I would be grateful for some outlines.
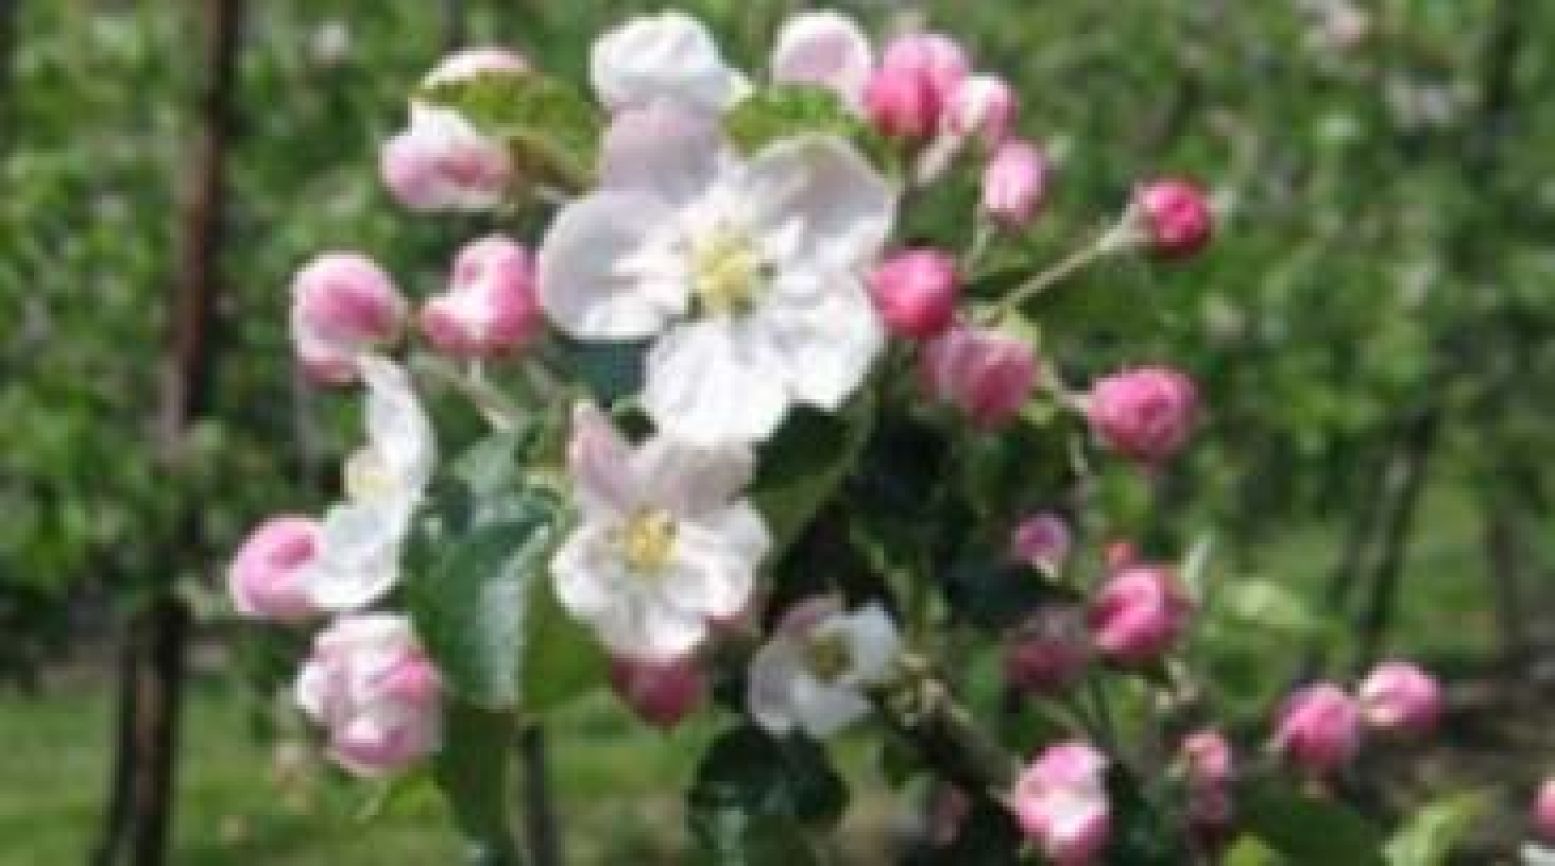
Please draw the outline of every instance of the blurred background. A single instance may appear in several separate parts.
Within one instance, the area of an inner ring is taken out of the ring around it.
[[[1379,812],[1401,809],[1433,790],[1496,786],[1498,801],[1463,863],[1500,862],[1522,833],[1522,805],[1555,761],[1555,534],[1549,518],[1555,391],[1555,4],[1525,0],[993,0],[839,3],[878,33],[930,25],[961,37],[984,68],[1009,76],[1023,96],[1022,133],[1042,144],[1056,164],[1051,196],[1029,243],[1058,257],[1108,220],[1143,176],[1188,173],[1212,188],[1223,229],[1211,252],[1185,267],[1109,263],[1068,287],[1050,350],[1080,378],[1127,360],[1171,361],[1199,377],[1211,414],[1191,458],[1164,480],[1169,495],[1151,530],[1182,549],[1208,538],[1219,596],[1194,652],[1221,678],[1228,705],[1250,725],[1295,678],[1322,668],[1342,675],[1384,654],[1414,654],[1447,677],[1452,706],[1442,739],[1422,757],[1373,756],[1366,773]],[[301,261],[322,248],[360,248],[384,262],[414,296],[438,289],[451,251],[486,226],[479,218],[417,217],[396,208],[376,180],[377,144],[403,122],[405,92],[453,45],[506,43],[555,75],[581,81],[592,36],[617,19],[666,4],[578,0],[0,0],[0,629],[0,865],[133,862],[124,845],[162,846],[175,864],[417,864],[455,862],[458,845],[429,787],[350,785],[320,763],[283,694],[301,639],[238,623],[220,590],[225,555],[257,517],[279,510],[312,512],[331,498],[339,458],[355,437],[351,402],[310,390],[295,377],[286,336],[287,280]],[[571,708],[554,736],[553,766],[570,863],[680,862],[679,798],[709,727],[650,733],[602,695]],[[883,797],[865,743],[839,745],[858,803],[838,841],[838,861],[872,863],[903,819]],[[778,22],[805,2],[704,0],[681,4],[708,20],[737,64],[759,69]],[[173,810],[172,837],[158,841],[149,810]],[[925,219],[964,220],[950,207]]]

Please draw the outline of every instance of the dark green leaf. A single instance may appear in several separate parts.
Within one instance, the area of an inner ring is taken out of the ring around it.
[[[774,540],[774,558],[788,547],[848,474],[872,424],[873,401],[861,393],[850,405],[834,416],[804,409],[793,412],[778,433],[761,448],[758,473],[751,487],[751,496],[766,520]]]
[[[543,579],[535,582],[530,599],[530,625],[522,675],[524,708],[532,713],[546,712],[604,682],[608,661],[598,643],[587,629],[559,606],[552,591],[552,580]]]
[[[1002,559],[994,560],[968,557],[955,564],[946,574],[944,590],[946,598],[957,615],[976,626],[989,629],[1007,629],[1016,626],[1039,608],[1047,605],[1079,602],[1076,594],[1055,584],[1030,567]]]
[[[448,801],[456,822],[471,846],[471,861],[484,866],[519,866],[522,862],[515,843],[509,816],[514,812],[510,800],[510,757],[516,722],[513,713],[487,710],[456,700],[445,702],[444,721],[444,744],[434,763],[434,777]]]
[[[832,827],[840,818],[848,795],[841,779],[831,768],[821,747],[804,737],[775,738],[756,727],[746,725],[729,731],[718,738],[705,754],[688,797],[688,819],[691,831],[707,863],[779,864],[812,862],[814,858],[804,834]]]
[[[556,343],[567,367],[577,373],[597,401],[605,406],[641,393],[644,379],[644,361],[647,345],[641,342],[585,343],[562,339]]]
[[[1294,864],[1322,864],[1326,866],[1385,866],[1381,838],[1376,829],[1360,816],[1340,803],[1313,799],[1271,784],[1254,784],[1243,787],[1236,800],[1238,812],[1245,830]]]
[[[455,109],[484,134],[507,140],[522,173],[562,181],[582,188],[592,177],[603,124],[598,110],[570,85],[533,73],[486,72],[470,78],[437,84],[423,89],[418,95],[427,102]]]
[[[1114,766],[1108,775],[1108,790],[1112,813],[1112,826],[1105,861],[1116,866],[1178,866],[1193,861],[1183,834],[1181,821],[1175,821],[1159,807],[1145,796],[1137,779],[1121,767]]]

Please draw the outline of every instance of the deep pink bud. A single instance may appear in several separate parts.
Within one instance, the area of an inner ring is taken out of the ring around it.
[[[1043,200],[1046,188],[1047,164],[1041,152],[1029,142],[1015,139],[999,147],[985,167],[982,180],[982,208],[992,219],[1009,228],[1021,228],[1028,224],[1035,215]]]
[[[525,247],[503,236],[492,236],[469,243],[458,253],[448,291],[427,300],[420,314],[420,326],[431,344],[445,354],[460,358],[492,358],[506,354],[533,340],[544,324],[535,293],[535,275],[532,257]]]
[[[957,323],[925,345],[919,359],[920,382],[929,396],[955,405],[968,414],[979,427],[986,429],[997,428],[1012,419],[1024,406],[1037,382],[1038,371],[1035,353],[1025,342],[999,333]]]
[[[1533,804],[1531,817],[1535,834],[1541,840],[1549,844],[1555,844],[1555,778],[1543,781]]]
[[[1157,465],[1174,456],[1185,446],[1190,436],[1197,412],[1197,392],[1192,380],[1178,370],[1162,367],[1142,367],[1120,372],[1097,381],[1090,392],[1088,415],[1093,432],[1107,447],[1128,458],[1149,465]]]
[[[1184,179],[1168,178],[1148,183],[1136,192],[1136,205],[1152,251],[1161,258],[1176,259],[1189,257],[1201,250],[1211,239],[1214,227],[1213,216],[1204,193],[1193,183]]]
[[[1031,515],[1020,522],[1012,534],[1011,543],[1011,555],[1017,560],[1044,571],[1054,572],[1060,569],[1069,555],[1072,545],[1072,536],[1068,523],[1059,515],[1049,512]]]
[[[320,254],[297,273],[292,284],[293,317],[294,329],[305,329],[312,335],[330,343],[353,347],[361,347],[392,342],[398,338],[407,307],[388,274],[366,256],[351,251]]]
[[[1427,736],[1434,731],[1444,707],[1440,687],[1432,677],[1416,665],[1401,660],[1379,664],[1362,682],[1357,691],[1362,715],[1368,725],[1374,729],[1401,733],[1413,736]]]
[[[1355,701],[1338,686],[1328,683],[1319,683],[1299,690],[1287,699],[1278,713],[1273,745],[1295,765],[1315,777],[1326,776],[1340,769],[1354,759],[1359,749],[1362,733],[1360,711]]]
[[[228,587],[237,610],[246,616],[288,622],[304,620],[318,613],[305,590],[306,571],[318,552],[319,526],[315,520],[299,516],[284,515],[270,518],[253,530],[237,551],[228,571]]]
[[[896,253],[878,265],[870,277],[869,284],[874,303],[888,329],[897,336],[917,340],[927,339],[944,331],[952,322],[960,284],[955,257],[938,249],[920,248]]]
[[[1168,568],[1152,565],[1133,565],[1109,579],[1091,603],[1090,622],[1094,642],[1100,650],[1115,662],[1126,665],[1152,664],[1170,651],[1188,623],[1193,606]]]
[[[1018,111],[1018,99],[1014,91],[1004,80],[993,76],[979,75],[964,79],[954,92],[943,119],[948,131],[959,138],[978,136],[990,150],[1005,143],[1014,124]]]
[[[1023,831],[1055,866],[1093,866],[1109,840],[1111,819],[1105,777],[1108,760],[1102,753],[1085,743],[1071,742],[1050,746],[1022,772],[1011,795],[1011,807]]]
[[[925,140],[934,134],[937,123],[937,108],[933,93],[923,78],[909,71],[880,68],[873,73],[865,89],[864,96],[865,109],[873,125],[883,134],[889,137],[912,140]]]
[[[1188,783],[1188,818],[1201,836],[1218,839],[1231,821],[1233,808],[1231,790],[1235,772],[1235,761],[1232,746],[1221,732],[1210,728],[1190,734],[1181,743],[1180,752]]]
[[[1084,613],[1080,608],[1069,606],[1048,606],[1038,610],[1010,634],[1005,646],[1004,671],[1006,681],[1019,690],[1037,696],[1050,695],[1064,690],[1074,683],[1090,663],[1092,650]]]
[[[886,47],[882,57],[881,68],[911,74],[921,80],[928,90],[936,123],[941,112],[949,105],[969,73],[969,63],[964,51],[952,38],[939,33],[920,33],[897,38]]]
[[[695,657],[687,656],[665,662],[652,662],[622,657],[611,660],[610,681],[617,696],[643,720],[665,731],[674,727],[701,704],[705,691],[705,677]]]

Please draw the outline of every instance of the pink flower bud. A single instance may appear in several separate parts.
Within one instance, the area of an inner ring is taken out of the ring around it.
[[[1004,144],[1013,126],[1018,110],[1018,99],[1013,89],[1002,78],[980,75],[965,79],[954,92],[945,114],[945,123],[949,132],[958,137],[978,136],[989,149],[997,148]]]
[[[309,376],[322,383],[343,384],[354,380],[357,354],[398,340],[407,305],[388,275],[372,261],[361,254],[340,252],[321,254],[297,273],[292,283],[291,334],[299,361]]]
[[[1358,697],[1363,718],[1370,727],[1379,730],[1397,732],[1413,736],[1428,736],[1435,729],[1443,708],[1441,691],[1436,681],[1418,666],[1401,660],[1380,664],[1363,680],[1358,689]]]
[[[698,708],[705,695],[705,677],[695,657],[686,656],[665,662],[655,662],[619,657],[611,661],[610,680],[616,695],[644,721],[663,730],[670,730]]]
[[[411,126],[387,140],[380,153],[380,173],[385,185],[399,203],[413,210],[488,210],[500,204],[513,181],[511,157],[502,143],[484,138],[461,117],[445,109],[427,109],[415,114]]]
[[[1028,142],[1015,139],[998,148],[984,170],[982,184],[982,208],[992,219],[1009,228],[1022,228],[1030,222],[1043,200],[1046,188],[1047,166],[1043,154]]]
[[[297,516],[283,515],[268,519],[252,532],[239,548],[228,571],[228,586],[237,610],[245,616],[287,622],[298,622],[317,614],[304,587],[307,570],[318,551],[319,526],[313,519]]]
[[[910,74],[922,81],[928,90],[936,123],[941,112],[949,105],[969,73],[969,62],[961,46],[948,36],[936,33],[923,33],[899,37],[887,46],[882,57],[881,68]]]
[[[1535,835],[1547,844],[1555,844],[1555,777],[1543,782],[1536,796],[1532,809],[1531,818]]]
[[[1148,183],[1136,193],[1135,206],[1141,217],[1151,250],[1164,259],[1179,259],[1191,256],[1206,246],[1213,234],[1213,217],[1203,192],[1189,180],[1167,178]]]
[[[1022,691],[1037,697],[1061,692],[1074,683],[1090,663],[1092,651],[1083,611],[1067,605],[1043,607],[1018,627],[1007,640],[1004,657],[1004,672],[1007,683]]]
[[[1130,541],[1116,538],[1105,545],[1103,553],[1104,562],[1110,572],[1119,572],[1139,562],[1140,557],[1136,545]]]
[[[1093,601],[1090,612],[1090,623],[1095,644],[1116,663],[1127,665],[1143,665],[1155,662],[1171,649],[1187,625],[1193,606],[1168,568],[1152,565],[1133,565],[1113,576],[1101,589]]]
[[[1057,514],[1045,512],[1029,516],[1016,527],[1011,539],[1011,555],[1018,561],[1047,572],[1054,572],[1060,569],[1069,555],[1072,545],[1072,536],[1067,522]]]
[[[970,416],[979,427],[986,429],[998,428],[1012,419],[1024,406],[1037,382],[1038,372],[1035,354],[1026,343],[1003,334],[957,323],[925,345],[919,359],[919,381],[929,396],[955,405]]]
[[[934,133],[938,120],[937,108],[932,91],[921,77],[909,71],[881,68],[874,72],[865,88],[864,97],[865,109],[873,125],[883,134],[889,137],[910,140],[925,140]]]
[[[1055,866],[1093,866],[1109,840],[1111,819],[1105,776],[1108,760],[1102,753],[1085,743],[1071,742],[1050,746],[1023,771],[1016,784],[1011,800],[1011,806],[1023,831]]]
[[[1129,459],[1150,465],[1157,465],[1174,456],[1186,445],[1192,430],[1197,410],[1197,394],[1192,380],[1177,370],[1162,367],[1143,367],[1121,372],[1101,379],[1092,387],[1088,407],[1089,421],[1095,434],[1107,447]]]
[[[502,356],[531,341],[543,327],[543,317],[536,299],[533,258],[525,247],[503,236],[492,236],[470,243],[458,252],[448,292],[428,299],[421,312],[420,324],[430,343],[440,351],[457,358],[490,358]]]
[[[461,49],[443,58],[438,64],[423,80],[424,85],[431,86],[468,80],[485,73],[501,73],[524,74],[530,70],[530,64],[523,56],[505,48],[490,46]]]
[[[1234,752],[1229,742],[1220,731],[1207,729],[1192,733],[1183,740],[1180,750],[1188,781],[1188,816],[1191,823],[1201,836],[1218,839],[1231,822],[1233,809],[1231,789],[1235,771]]]
[[[955,259],[948,253],[932,248],[919,248],[896,253],[881,263],[871,275],[869,285],[875,305],[888,329],[897,336],[918,340],[927,339],[941,333],[951,324],[960,287]]]
[[[1338,686],[1328,683],[1319,683],[1299,690],[1288,698],[1278,713],[1274,738],[1274,746],[1295,765],[1315,777],[1329,776],[1353,760],[1359,749],[1362,733],[1360,713],[1355,701]]]
[[[295,687],[296,701],[308,716],[328,729],[331,756],[348,771],[366,776],[380,776],[402,770],[434,751],[440,741],[440,688],[437,672],[418,644],[407,619],[399,615],[379,613],[342,616],[316,637],[311,655],[303,667]]]

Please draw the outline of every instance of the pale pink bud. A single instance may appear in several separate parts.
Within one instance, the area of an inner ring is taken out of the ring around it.
[[[1193,606],[1168,568],[1152,565],[1134,565],[1123,570],[1108,580],[1091,603],[1090,622],[1094,642],[1100,650],[1115,662],[1126,665],[1142,665],[1156,662],[1171,649],[1187,626]]]
[[[491,358],[505,355],[534,339],[544,323],[536,296],[533,258],[525,247],[503,236],[492,236],[469,243],[457,254],[448,292],[428,299],[420,314],[420,326],[431,344],[445,354],[460,358]]]
[[[283,515],[270,518],[253,530],[237,551],[228,571],[228,587],[237,610],[246,616],[288,622],[305,620],[317,613],[305,588],[307,570],[318,552],[319,526],[315,520],[299,516]]]
[[[1013,89],[1003,80],[993,76],[979,75],[965,79],[955,90],[945,114],[945,124],[950,133],[958,137],[978,136],[989,149],[996,148],[1004,144],[1010,133],[1018,112],[1018,99]]]
[[[982,181],[982,208],[992,219],[1009,228],[1021,228],[1028,224],[1035,215],[1043,200],[1046,188],[1047,164],[1041,152],[1029,142],[1014,139],[998,148],[984,169]]]
[[[1061,605],[1044,607],[1025,620],[1007,639],[1004,657],[1004,672],[1006,681],[1019,690],[1037,696],[1048,695],[1060,692],[1072,685],[1091,662],[1092,649],[1083,611],[1077,607]]]
[[[951,324],[960,287],[955,258],[944,251],[930,248],[919,248],[896,253],[878,265],[870,276],[869,285],[876,309],[889,330],[898,336],[916,340],[928,339],[942,332]]]
[[[889,137],[911,140],[925,140],[934,134],[938,120],[938,114],[933,92],[922,77],[910,71],[881,68],[874,72],[865,89],[864,97],[865,109],[873,125],[883,134]]]
[[[1362,682],[1357,691],[1362,715],[1368,725],[1374,729],[1401,733],[1413,736],[1426,736],[1433,732],[1441,715],[1443,703],[1440,687],[1432,677],[1416,665],[1401,660],[1379,664]]]
[[[1109,837],[1111,820],[1105,777],[1109,759],[1086,743],[1070,742],[1049,747],[1021,773],[1011,797],[1011,806],[1023,831],[1055,866],[1090,866],[1097,863]]]
[[[1047,512],[1032,515],[1020,522],[1012,533],[1011,544],[1011,553],[1014,559],[1044,571],[1053,572],[1060,569],[1069,555],[1072,545],[1072,536],[1068,523],[1059,515]]]
[[[1231,787],[1235,772],[1234,752],[1230,743],[1221,732],[1207,728],[1184,737],[1180,751],[1188,782],[1188,814],[1190,821],[1201,835],[1218,839],[1231,821],[1233,808],[1231,796]]]
[[[530,65],[522,55],[502,47],[485,46],[461,49],[443,58],[438,64],[423,80],[424,85],[431,86],[468,80],[487,73],[500,73],[523,74],[529,71]]]
[[[1296,766],[1317,778],[1332,774],[1352,761],[1358,752],[1362,735],[1361,718],[1357,703],[1338,686],[1328,683],[1319,683],[1298,690],[1285,701],[1278,714],[1274,739],[1274,746]]]
[[[1531,812],[1531,817],[1535,834],[1541,840],[1549,844],[1555,844],[1555,777],[1543,782],[1538,791]]]
[[[390,138],[380,151],[380,174],[386,186],[399,203],[412,210],[486,210],[500,205],[513,180],[511,157],[502,143],[484,138],[459,116],[445,109],[428,109],[415,114],[410,127]]]
[[[848,106],[857,109],[874,66],[869,40],[854,21],[836,12],[819,11],[800,14],[788,19],[779,34],[772,55],[772,79],[777,82],[809,84],[830,88],[840,95]]]
[[[295,688],[297,702],[307,715],[327,729],[331,756],[345,768],[360,775],[379,776],[403,770],[435,750],[440,740],[440,688],[437,672],[417,642],[408,620],[400,615],[379,613],[342,616],[316,637],[311,655],[300,672]]]
[[[642,720],[663,730],[672,729],[701,705],[706,691],[704,675],[695,657],[688,656],[666,661],[649,661],[620,657],[611,660],[610,681],[617,696]]]
[[[1211,239],[1214,229],[1213,216],[1204,193],[1192,182],[1177,178],[1165,178],[1148,183],[1137,191],[1135,201],[1150,248],[1157,256],[1167,259],[1186,258],[1200,251]]]
[[[919,381],[929,396],[955,405],[970,416],[980,428],[993,429],[1007,423],[1022,409],[1037,384],[1038,371],[1035,353],[1026,342],[999,333],[957,323],[925,345],[919,359]]]
[[[1192,380],[1178,370],[1162,367],[1141,367],[1117,373],[1097,381],[1091,391],[1088,406],[1088,417],[1094,433],[1106,446],[1125,457],[1145,464],[1156,465],[1174,456],[1185,446],[1191,434],[1197,411],[1197,392]]]
[[[357,354],[398,340],[407,305],[388,275],[370,259],[357,253],[335,252],[320,255],[298,272],[292,283],[291,335],[299,362],[310,377],[322,383],[343,384],[355,379]]]
[[[969,63],[965,53],[958,43],[949,37],[939,33],[920,33],[897,38],[886,47],[882,57],[881,68],[910,74],[920,79],[928,89],[935,121],[950,103],[969,73]]]

